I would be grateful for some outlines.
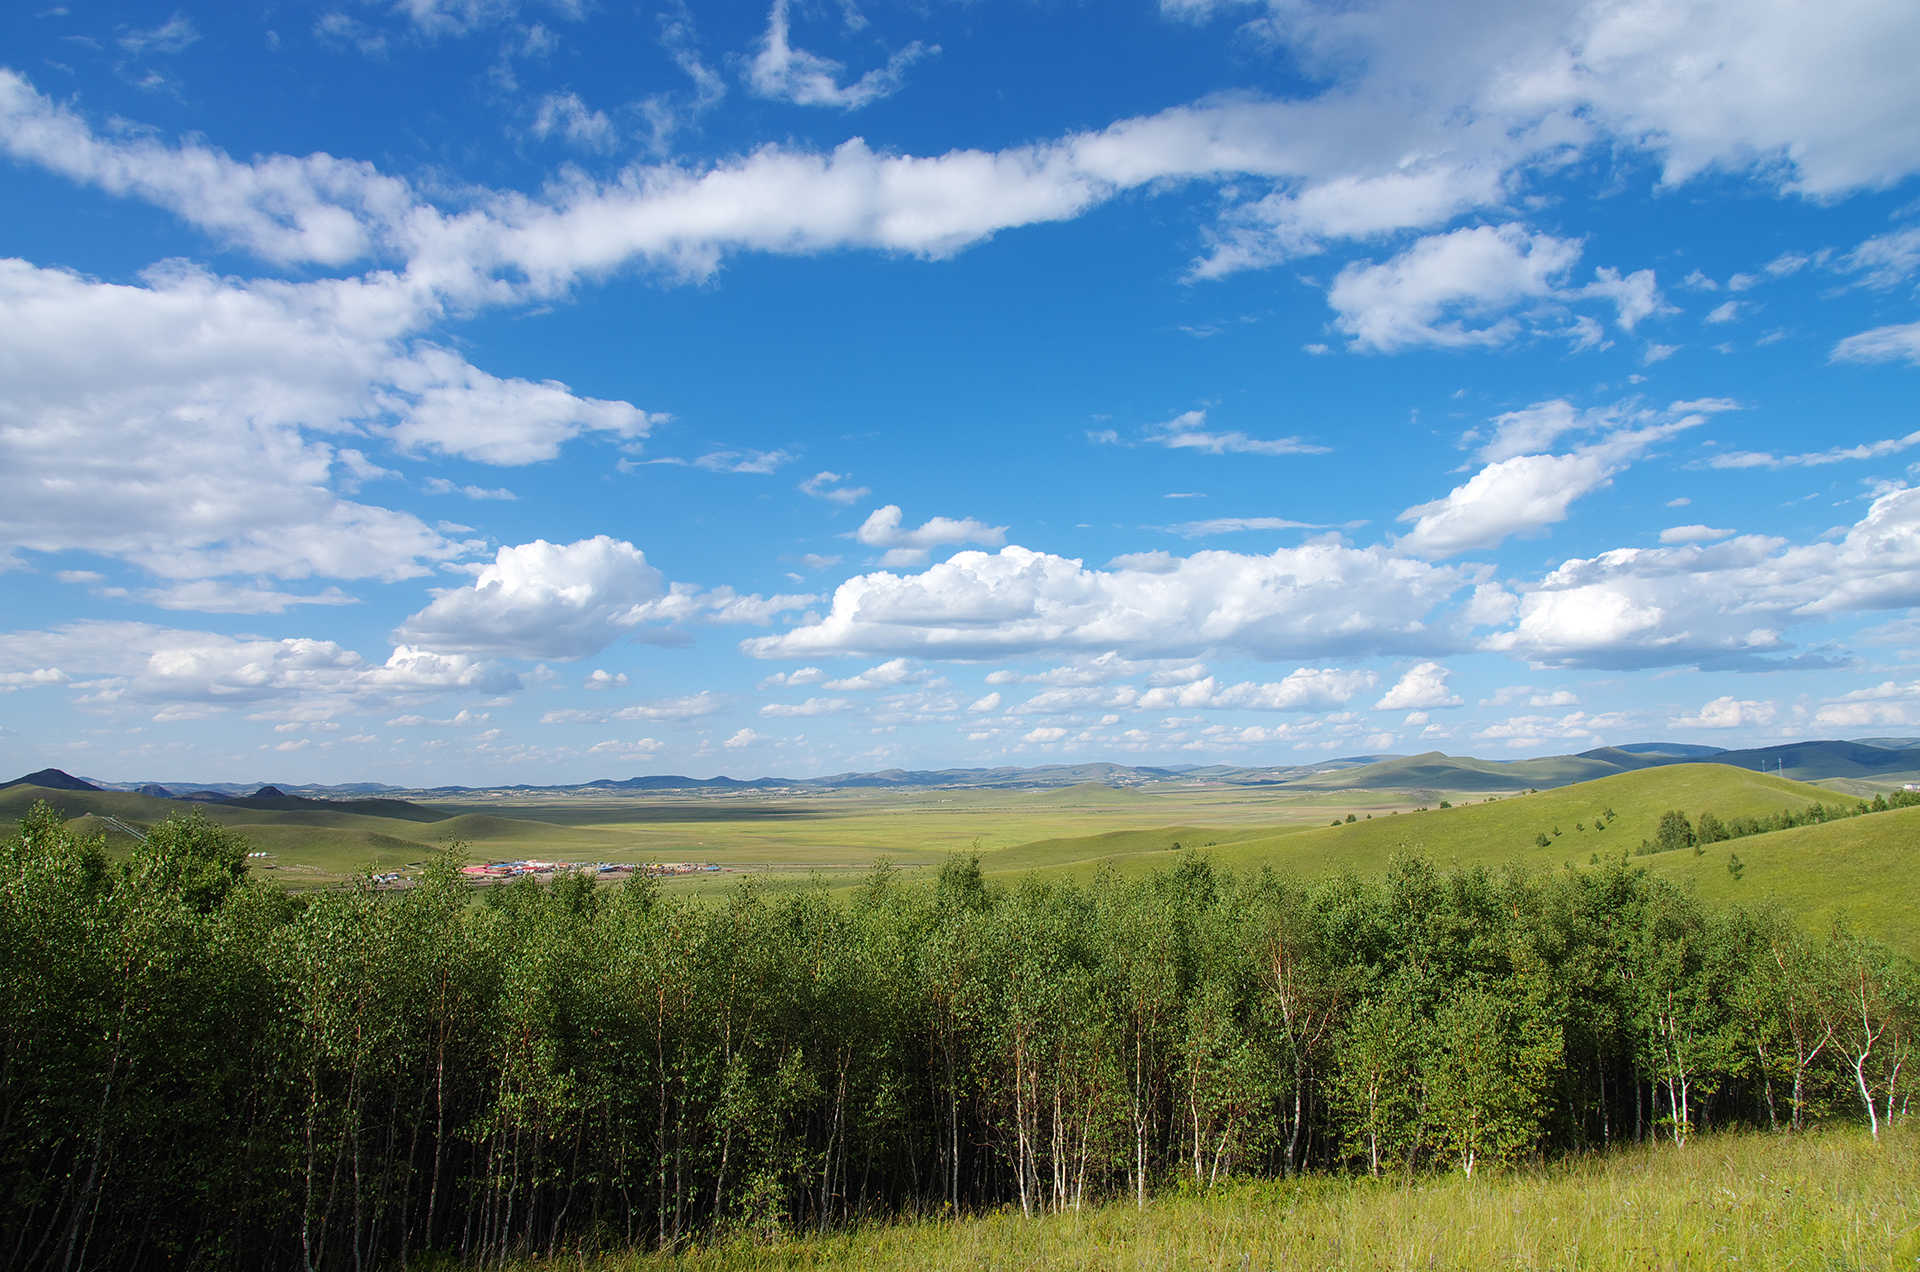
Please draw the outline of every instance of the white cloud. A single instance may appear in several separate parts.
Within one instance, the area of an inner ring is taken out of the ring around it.
[[[1032,673],[1022,673],[1004,669],[991,672],[985,677],[987,683],[993,685],[1024,684],[1041,684],[1056,687],[1071,687],[1104,684],[1134,676],[1166,665],[1157,661],[1136,661],[1125,659],[1116,651],[1110,650],[1097,655],[1077,657],[1067,664]],[[1163,680],[1157,671],[1149,683],[1178,683],[1207,675],[1206,666],[1197,664],[1188,670],[1192,673]]]
[[[1574,500],[1605,485],[1632,458],[1660,440],[1705,421],[1705,409],[1720,409],[1717,400],[1705,408],[1694,402],[1677,402],[1664,413],[1641,412],[1632,417],[1637,423],[1666,416],[1665,421],[1622,430],[1565,455],[1520,455],[1489,464],[1444,498],[1406,509],[1399,519],[1415,521],[1414,528],[1396,542],[1398,550],[1428,557],[1445,557],[1495,546],[1510,535],[1536,532],[1565,519]],[[1514,440],[1529,432],[1541,436],[1557,426],[1549,422],[1513,424]],[[1502,446],[1503,434],[1496,434],[1492,447]]]
[[[611,674],[603,669],[595,669],[584,682],[582,688],[593,691],[605,691],[629,686],[629,678],[625,673]]]
[[[824,683],[829,678],[825,671],[816,667],[806,667],[793,672],[777,673],[760,681],[756,687],[761,690],[777,687],[804,686]]]
[[[1524,328],[1507,311],[1530,300],[1541,300],[1557,293],[1555,279],[1564,275],[1580,257],[1579,243],[1546,235],[1529,235],[1522,226],[1511,224],[1499,227],[1479,226],[1423,238],[1385,264],[1353,263],[1341,270],[1328,295],[1339,316],[1335,325],[1352,337],[1353,348],[1388,351],[1423,345],[1456,347],[1499,345],[1518,337]]]
[[[1834,361],[1877,362],[1903,359],[1920,365],[1920,322],[1880,327],[1845,338],[1836,344],[1831,356]]]
[[[588,108],[581,98],[571,92],[547,94],[541,98],[531,130],[535,136],[544,140],[555,133],[580,149],[596,152],[608,151],[618,143],[613,123],[604,112]]]
[[[1869,726],[1903,726],[1920,724],[1920,683],[1912,682],[1904,684],[1887,681],[1876,686],[1852,691],[1824,701],[1815,714],[1816,724],[1846,728]]]
[[[1342,269],[1329,292],[1329,302],[1339,315],[1335,325],[1352,337],[1352,348],[1389,352],[1416,346],[1455,348],[1502,345],[1528,333],[1565,336],[1582,349],[1600,342],[1599,328],[1590,319],[1570,318],[1565,307],[1577,299],[1596,297],[1614,302],[1620,327],[1629,330],[1643,317],[1666,309],[1649,270],[1622,278],[1616,270],[1601,268],[1594,282],[1581,289],[1566,289],[1561,281],[1580,256],[1580,242],[1530,232],[1513,223],[1497,227],[1478,225],[1424,238],[1383,264],[1355,262]],[[1518,309],[1529,321],[1514,317]]]
[[[0,545],[46,552],[81,549],[119,557],[166,578],[203,578],[230,573],[404,579],[469,550],[411,515],[345,498],[362,484],[394,474],[313,434],[382,432],[403,449],[457,454],[495,464],[551,459],[564,441],[592,429],[635,440],[656,420],[628,405],[575,398],[562,385],[493,378],[441,348],[405,345],[406,333],[431,316],[421,297],[393,277],[291,284],[222,280],[176,262],[150,271],[143,286],[95,283],[71,273],[0,260]]]
[[[136,58],[150,51],[167,54],[178,53],[201,38],[191,19],[176,11],[168,21],[150,30],[125,29],[116,42],[122,50]]]
[[[775,615],[818,599],[809,595],[741,596],[724,586],[702,593],[687,584],[669,584],[633,544],[602,535],[561,546],[542,540],[498,549],[494,562],[481,568],[471,586],[435,592],[434,602],[402,623],[394,639],[448,652],[482,652],[567,661],[589,657],[644,623],[700,619],[714,623],[768,623]]]
[[[1480,700],[1480,705],[1506,706],[1521,704],[1534,707],[1571,706],[1581,705],[1580,697],[1567,690],[1542,691],[1528,685],[1504,686],[1488,698]]]
[[[570,661],[594,655],[641,622],[659,613],[659,603],[667,594],[664,578],[632,544],[603,535],[562,546],[539,540],[519,546],[503,546],[470,586],[440,592],[430,605],[404,622],[394,639],[444,651],[505,653],[520,657]]]
[[[1379,681],[1374,672],[1300,667],[1277,682],[1222,684],[1210,676],[1188,683],[1151,688],[1138,697],[1138,709],[1232,709],[1278,711],[1320,711],[1344,706],[1357,694],[1375,687]]]
[[[753,745],[771,740],[770,736],[758,733],[750,728],[743,727],[730,736],[723,744],[727,749],[740,749]]]
[[[1355,549],[1324,541],[1259,556],[1213,551],[1102,571],[1088,569],[1076,561],[1011,545],[998,553],[966,551],[915,576],[871,573],[842,582],[824,619],[778,635],[744,641],[741,648],[756,657],[807,657],[835,653],[952,658],[1008,657],[1042,651],[1117,652],[1125,657],[1179,658],[1218,648],[1266,658],[1432,651],[1456,638],[1428,622],[1434,609],[1476,575],[1407,559],[1380,548]]]
[[[930,50],[916,41],[892,55],[884,68],[873,70],[846,87],[838,84],[843,64],[791,47],[788,0],[774,0],[761,50],[748,67],[748,82],[758,95],[804,105],[819,105],[854,110],[899,91],[904,84],[904,71],[923,56],[940,51],[936,46]]]
[[[1920,268],[1920,225],[1869,239],[1861,243],[1840,262],[1839,268],[1847,272],[1864,272],[1867,276],[1861,281],[1868,286],[1881,289],[1889,288],[1904,281]]]
[[[1271,517],[1251,517],[1247,518],[1220,518],[1175,524],[1167,527],[1168,531],[1186,538],[1199,538],[1217,534],[1250,531],[1293,529],[1324,529],[1324,526]]]
[[[350,417],[370,411],[366,388],[395,358],[382,333],[395,330],[389,294],[354,283],[240,287],[183,268],[153,272],[145,287],[93,283],[71,273],[0,260],[0,546],[51,552],[78,549],[119,557],[164,577],[191,578],[233,573],[400,578],[425,572],[421,560],[447,560],[463,549],[410,515],[350,501],[339,493],[357,479],[345,452],[303,436],[302,428],[345,431]]]
[[[1883,439],[1875,442],[1846,447],[1837,447],[1824,451],[1777,457],[1767,452],[1731,452],[1714,456],[1709,462],[1711,467],[1736,469],[1759,467],[1774,468],[1819,466],[1834,463],[1877,458],[1902,451],[1920,442],[1920,431],[1895,439]]]
[[[62,675],[106,677],[75,688],[91,691],[75,701],[83,709],[107,713],[136,706],[157,706],[175,711],[197,705],[204,712],[271,702],[312,704],[322,714],[380,706],[453,691],[501,692],[519,687],[519,679],[494,663],[400,646],[381,665],[329,641],[298,638],[271,640],[165,628],[142,623],[85,621],[50,630],[0,633],[0,669],[38,675],[52,669]]]
[[[1274,439],[1255,439],[1242,432],[1209,432],[1204,429],[1206,410],[1189,411],[1159,426],[1148,440],[1171,449],[1191,449],[1214,455],[1240,453],[1275,456],[1293,454],[1326,454],[1330,448],[1306,443],[1297,437]]]
[[[851,699],[811,697],[799,704],[771,703],[760,708],[759,714],[768,718],[797,718],[839,714],[854,710],[857,704]]]
[[[642,703],[612,711],[571,709],[559,709],[543,713],[540,723],[608,723],[617,721],[686,722],[722,712],[732,704],[730,698],[708,691]]]
[[[1667,528],[1661,531],[1659,538],[1660,542],[1667,545],[1713,541],[1728,538],[1737,532],[1732,529],[1717,529],[1699,524]]]
[[[490,500],[514,501],[518,498],[512,491],[504,488],[484,488],[473,485],[457,486],[451,481],[441,478],[429,478],[421,487],[426,493],[437,495],[458,493],[472,500]]]
[[[12,692],[22,689],[66,684],[71,682],[71,676],[57,668],[40,668],[32,670],[0,673],[0,692]]]
[[[1836,541],[1791,545],[1782,539],[1746,534],[1718,544],[1616,549],[1592,558],[1568,560],[1524,592],[1514,628],[1488,637],[1483,647],[1520,654],[1539,666],[1766,665],[1757,658],[1785,651],[1782,630],[1830,614],[1920,606],[1920,490],[1897,489],[1878,496],[1862,519]]]
[[[1511,534],[1531,532],[1566,518],[1571,502],[1608,482],[1613,469],[1595,454],[1521,456],[1489,465],[1445,498],[1406,509],[1400,520],[1415,520],[1415,527],[1398,542],[1405,551],[1428,557],[1448,557],[1465,551],[1494,547]]]
[[[1446,683],[1453,672],[1438,662],[1423,662],[1409,669],[1374,706],[1373,710],[1403,710],[1444,708],[1463,705],[1464,699],[1450,691]]]
[[[849,677],[826,682],[823,688],[836,691],[853,691],[892,688],[908,684],[922,683],[928,680],[930,673],[923,669],[914,667],[906,658],[896,658]]]
[[[836,474],[830,471],[821,471],[799,485],[799,490],[808,495],[844,505],[852,504],[872,493],[868,487],[849,487],[839,484],[851,480],[851,475]]]
[[[933,517],[917,529],[902,528],[902,511],[898,505],[888,505],[874,511],[850,537],[867,546],[888,549],[881,562],[888,567],[919,565],[926,562],[934,546],[974,543],[990,546],[1004,544],[1006,527],[993,527],[972,518],[959,520],[943,517]]]
[[[410,358],[393,361],[386,369],[387,387],[376,391],[379,402],[397,421],[383,430],[403,453],[453,455],[493,465],[525,465],[555,458],[565,442],[588,433],[605,433],[624,441],[637,441],[670,416],[646,413],[625,402],[578,398],[559,382],[495,378],[448,351],[420,344]]]
[[[966,709],[969,714],[984,714],[993,712],[999,709],[1003,701],[1002,695],[997,692],[991,692],[985,696],[971,703]]]
[[[1007,227],[1070,218],[1123,191],[1193,179],[1236,181],[1220,243],[1230,257],[1238,229],[1292,232],[1298,249],[1418,227],[1505,204],[1532,164],[1558,165],[1585,147],[1623,146],[1652,152],[1672,185],[1712,168],[1752,173],[1779,188],[1822,199],[1896,183],[1920,167],[1920,95],[1909,72],[1919,19],[1906,6],[1857,0],[1815,13],[1787,0],[1727,9],[1550,0],[1525,10],[1438,11],[1415,0],[1337,7],[1280,6],[1264,22],[1266,37],[1329,87],[1316,97],[1274,102],[1240,98],[1182,107],[1000,152],[958,151],[935,157],[878,155],[856,138],[827,155],[779,145],[703,168],[635,164],[605,182],[566,181],[537,197],[483,193],[453,214],[432,207],[406,182],[328,155],[240,162],[201,144],[170,147],[138,133],[106,139],[10,71],[0,86],[0,142],[19,157],[116,193],[145,197],[270,258],[340,264],[380,249],[409,260],[411,278],[470,297],[547,292],[638,258],[703,277],[731,250],[810,252],[856,246],[943,256]],[[793,49],[772,13],[760,59],[771,91],[846,106],[894,83],[888,75],[842,88],[823,61]],[[422,0],[450,30],[469,20]],[[1253,250],[1241,264],[1268,264],[1276,255]]]
[[[1590,715],[1585,712],[1574,712],[1558,718],[1542,715],[1527,715],[1512,717],[1505,721],[1492,724],[1474,733],[1475,738],[1493,740],[1504,739],[1507,745],[1516,749],[1535,747],[1552,740],[1596,739],[1600,729],[1617,726],[1621,719],[1616,715]]]
[[[1778,712],[1777,705],[1771,701],[1739,700],[1731,696],[1722,696],[1706,703],[1695,713],[1678,715],[1668,721],[1669,727],[1699,729],[1720,729],[1763,726],[1772,723]]]
[[[1723,323],[1732,321],[1738,316],[1739,302],[1730,300],[1715,308],[1707,314],[1704,321],[1711,324]]]

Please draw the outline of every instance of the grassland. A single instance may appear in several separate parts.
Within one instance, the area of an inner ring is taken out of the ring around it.
[[[1219,865],[1239,869],[1268,866],[1309,877],[1334,870],[1378,872],[1397,854],[1420,854],[1443,865],[1520,863],[1556,868],[1637,849],[1666,809],[1745,816],[1846,799],[1831,790],[1728,765],[1686,764],[1631,772],[1540,792],[1498,795],[1435,791],[1317,791],[1196,785],[1136,790],[1094,784],[1041,792],[951,790],[705,797],[697,795],[526,797],[513,794],[411,807],[369,803],[381,813],[195,805],[272,855],[256,863],[262,874],[296,887],[331,886],[362,870],[400,870],[457,841],[477,860],[530,856],[634,863],[688,859],[720,863],[727,872],[670,881],[674,892],[710,895],[749,875],[766,887],[852,887],[879,858],[891,861],[909,879],[930,875],[953,851],[978,850],[987,873],[1009,882],[1030,873],[1085,880],[1106,862],[1126,872],[1165,865],[1174,846],[1205,849]],[[1643,859],[1653,868],[1688,880],[1713,901],[1781,902],[1815,926],[1844,911],[1864,928],[1909,950],[1920,950],[1920,910],[1902,899],[1913,888],[1920,808],[1720,843],[1701,855],[1671,852]],[[129,793],[52,792],[17,786],[0,792],[0,833],[36,798],[48,798],[123,849],[133,842],[95,815],[107,813],[141,829],[184,805]],[[1744,867],[1737,879],[1727,868],[1736,853]]]
[[[1516,1268],[1624,1272],[1629,1269],[1911,1269],[1920,1264],[1920,1134],[1910,1124],[1873,1143],[1862,1130],[1839,1130],[1799,1135],[1727,1134],[1697,1138],[1685,1148],[1637,1148],[1474,1180],[1455,1175],[1398,1181],[1320,1177],[1226,1188],[1203,1196],[1155,1198],[1142,1212],[1126,1201],[1082,1212],[1027,1219],[1009,1210],[974,1218],[881,1224],[855,1231],[761,1242],[745,1237],[672,1256],[640,1254],[579,1263],[606,1272],[768,1272],[789,1269],[1006,1269],[1331,1270]]]

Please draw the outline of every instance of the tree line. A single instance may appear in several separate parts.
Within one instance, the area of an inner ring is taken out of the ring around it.
[[[471,891],[451,850],[413,887],[292,894],[247,877],[244,839],[193,814],[167,820],[119,863],[40,804],[0,854],[0,1262],[17,1270],[168,1267],[365,1270],[446,1251],[472,1263],[593,1248],[678,1246],[700,1235],[834,1225],[1011,1204],[1030,1214],[1301,1171],[1463,1171],[1734,1125],[1790,1128],[1854,1117],[1875,1129],[1907,1113],[1920,984],[1911,961],[1845,928],[1812,938],[1779,912],[1709,908],[1626,857],[1564,871],[1451,869],[1408,856],[1377,877],[1230,873],[1189,852],[1153,875],[998,886],[958,855],[929,883],[903,884],[883,865],[845,902],[820,889],[770,896],[745,883],[714,904],[670,899],[644,876],[607,888],[582,875]]]

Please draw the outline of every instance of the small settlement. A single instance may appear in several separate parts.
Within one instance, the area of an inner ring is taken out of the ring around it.
[[[462,868],[462,875],[478,880],[508,879],[526,875],[550,877],[559,873],[581,872],[617,877],[638,873],[653,876],[674,876],[721,871],[717,864],[688,862],[632,864],[606,863],[576,863],[561,861],[528,859],[469,865]]]

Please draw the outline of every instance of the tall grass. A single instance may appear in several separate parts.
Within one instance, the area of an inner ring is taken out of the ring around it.
[[[1455,1174],[1396,1181],[1332,1176],[1243,1185],[1205,1195],[1151,1199],[1143,1212],[1127,1201],[1072,1214],[1024,1220],[1015,1210],[956,1220],[900,1222],[833,1234],[760,1242],[746,1236],[678,1255],[639,1254],[576,1265],[602,1272],[771,1272],[776,1269],[1005,1269],[1354,1270],[1477,1269],[1912,1269],[1920,1267],[1920,1130],[1909,1124],[1884,1134],[1878,1145],[1856,1128],[1789,1136],[1728,1133],[1696,1139],[1686,1147],[1632,1148],[1469,1180]]]

